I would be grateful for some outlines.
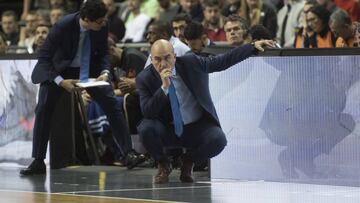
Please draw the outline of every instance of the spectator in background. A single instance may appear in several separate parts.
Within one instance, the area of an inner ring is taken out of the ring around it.
[[[312,7],[318,6],[318,4],[316,0],[306,0],[304,6],[303,11],[302,11],[299,23],[299,28],[297,32],[294,34],[296,35],[294,43],[295,48],[308,48],[309,44],[307,42],[305,45],[305,43],[308,39],[310,37],[315,34],[314,33],[314,32],[310,26],[308,26],[308,24],[306,20],[306,15]]]
[[[26,50],[18,50],[18,53],[33,53],[33,49],[32,49],[35,39],[35,31],[37,27],[38,23],[38,16],[36,12],[34,11],[30,11],[25,17],[25,27],[21,27],[19,41],[17,46],[26,47]]]
[[[206,53],[203,53],[204,48],[208,46],[214,45],[214,44],[208,37],[202,24],[199,23],[195,21],[191,21],[187,26],[184,31],[184,36],[186,41],[192,52],[198,55],[204,56],[208,56],[210,54]]]
[[[3,39],[7,44],[8,45],[17,45],[19,41],[19,36],[18,23],[17,16],[15,12],[10,10],[7,10],[2,13],[1,19],[2,33],[0,33],[2,35]]]
[[[107,9],[107,15],[109,27],[109,34],[111,34],[115,35],[117,39],[121,39],[124,37],[125,33],[125,27],[124,23],[117,15],[119,8],[115,5],[114,0],[103,0],[103,2],[105,5]]]
[[[337,38],[336,43],[336,47],[360,47],[360,23],[358,22],[352,22],[350,17],[347,12],[341,9],[339,9],[333,13],[330,17],[329,25],[331,30]]]
[[[52,26],[58,21],[65,15],[65,10],[61,8],[54,8],[50,10],[50,23]]]
[[[176,37],[180,39],[183,43],[186,43],[184,36],[184,30],[187,25],[187,24],[191,22],[191,19],[189,15],[185,13],[181,13],[177,15],[173,18],[173,19],[171,23],[173,32],[175,36]]]
[[[330,30],[328,23],[329,23],[330,12],[324,7],[319,5],[311,8],[310,9],[306,15],[306,20],[308,24],[309,27],[314,31],[313,35],[305,39],[305,47],[312,48],[330,48],[335,46],[335,38],[333,34]]]
[[[276,37],[277,27],[277,18],[276,13],[271,7],[264,3],[263,4],[263,0],[241,0],[241,5],[239,13],[240,16],[248,21],[249,21],[250,26],[254,26],[255,25],[260,24],[264,25],[267,29],[269,29],[274,39]]]
[[[160,39],[164,39],[167,40],[173,45],[175,54],[178,56],[182,56],[186,54],[190,49],[187,45],[182,42],[179,38],[173,36],[172,34],[172,30],[170,24],[165,22],[159,21],[153,21],[149,26],[146,37],[147,41],[151,44],[149,45],[152,46],[154,42]],[[150,55],[147,60],[144,68],[151,64]]]
[[[339,7],[345,10],[350,15],[352,20],[355,21],[359,21],[360,19],[360,5],[359,0],[334,0],[335,4]]]
[[[180,5],[176,3],[174,3],[170,0],[158,0],[160,8],[159,15],[157,18],[159,20],[166,22],[171,22],[171,21],[178,12],[180,8]]]
[[[127,0],[127,3],[130,14],[127,19],[126,18],[125,25],[126,29],[124,38],[121,40],[124,42],[139,42],[143,41],[143,36],[145,32],[145,30],[147,26],[150,21],[150,17],[145,14],[140,12],[140,8],[141,0]]]
[[[276,37],[281,47],[294,47],[294,43],[296,30],[299,27],[300,19],[304,5],[305,2],[302,0],[288,0],[286,4],[281,8],[277,14],[277,22],[278,28]]]
[[[249,26],[247,21],[241,17],[237,15],[233,14],[235,15],[230,15],[229,17],[225,18],[224,25],[224,30],[226,34],[226,39],[229,44],[233,46],[239,46],[249,42],[248,34]]]
[[[35,32],[35,39],[33,44],[32,49],[36,54],[40,48],[43,44],[44,43],[47,36],[49,34],[50,28],[48,25],[40,24],[39,24],[36,29]]]
[[[225,32],[223,28],[223,24],[220,12],[220,5],[218,0],[207,0],[203,1],[203,11],[204,17],[203,26],[205,27],[205,31],[207,35],[207,37],[213,41],[226,41],[226,36]]]
[[[203,11],[200,0],[179,0],[180,8],[180,12],[188,14],[191,18],[191,20],[202,22],[204,17],[203,15]]]

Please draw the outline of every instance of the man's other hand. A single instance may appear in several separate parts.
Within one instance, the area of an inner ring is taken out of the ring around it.
[[[64,79],[66,80],[62,80],[60,83],[60,86],[64,88],[66,91],[71,92],[75,89],[73,88],[76,88],[76,83],[80,82],[78,81],[80,80],[70,79]]]
[[[272,40],[259,40],[254,42],[254,46],[258,51],[263,52],[264,50],[264,48],[274,48],[275,46],[274,44],[276,43]]]

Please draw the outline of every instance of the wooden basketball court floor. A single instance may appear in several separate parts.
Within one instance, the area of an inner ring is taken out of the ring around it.
[[[207,172],[195,172],[196,183],[190,184],[181,183],[178,179],[179,175],[179,170],[174,170],[170,177],[170,183],[159,185],[152,184],[153,177],[157,169],[137,168],[130,170],[121,167],[111,166],[84,166],[55,170],[48,170],[46,175],[36,175],[28,177],[23,177],[19,176],[20,167],[6,166],[0,166],[0,203],[68,203],[72,202],[77,203],[101,203],[126,202],[130,203],[149,202],[200,202],[269,203],[323,203],[356,203],[360,202],[360,187],[352,187],[290,183],[255,181],[213,180],[209,180]]]

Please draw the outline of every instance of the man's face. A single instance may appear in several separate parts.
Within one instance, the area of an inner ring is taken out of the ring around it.
[[[240,22],[234,21],[228,21],[224,26],[224,30],[226,34],[226,38],[228,42],[232,45],[239,45],[243,44],[245,39],[244,38],[245,31],[243,30]]]
[[[2,19],[2,28],[4,33],[7,34],[11,34],[16,32],[17,30],[17,24],[14,17],[12,16],[3,16]]]
[[[35,43],[37,46],[41,46],[44,42],[49,32],[49,28],[45,26],[39,26],[36,28],[35,35]]]
[[[186,41],[188,45],[194,53],[201,53],[204,48],[205,48],[207,40],[207,36],[204,34],[201,38],[197,39],[190,40],[186,40]]]
[[[152,25],[150,25],[148,29],[148,31],[146,37],[147,40],[151,45],[156,41],[160,39],[165,39],[164,36],[161,35],[158,30],[156,26]]]
[[[107,21],[107,17],[104,17],[100,18],[94,21],[91,21],[86,18],[85,19],[86,24],[87,22],[87,26],[86,28],[91,30],[98,31],[103,27],[106,25]]]
[[[173,30],[175,36],[179,38],[181,41],[185,41],[184,34],[184,30],[187,24],[186,25],[186,21],[182,20],[180,21],[176,21],[172,22],[172,26]]]
[[[104,3],[106,8],[108,12],[108,15],[112,14],[115,10],[114,0],[103,0],[103,4]]]
[[[51,25],[53,25],[58,21],[64,16],[63,10],[61,9],[52,9],[50,12],[50,17]]]
[[[165,69],[172,69],[175,65],[176,57],[173,50],[163,47],[158,47],[160,48],[152,49],[151,52],[151,61],[156,70],[160,73]]]
[[[29,14],[28,14],[25,19],[26,24],[26,28],[29,32],[34,33],[38,23],[38,17],[37,15]]]
[[[211,24],[212,25],[217,25],[219,23],[220,15],[219,10],[220,10],[218,6],[214,6],[212,7],[205,7],[204,11],[203,14],[204,12],[204,17],[205,21]]]
[[[199,0],[180,0],[180,3],[181,7],[186,11],[184,12],[190,13],[190,12],[199,2]]]
[[[133,11],[140,8],[140,1],[138,0],[128,0],[128,9],[131,11]]]

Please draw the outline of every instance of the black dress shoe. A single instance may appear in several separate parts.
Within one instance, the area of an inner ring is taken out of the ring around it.
[[[34,160],[29,166],[28,168],[24,169],[23,168],[20,172],[21,175],[25,176],[37,174],[45,174],[46,172],[46,166],[44,162],[45,161]]]
[[[146,157],[142,154],[137,154],[134,152],[130,152],[126,155],[125,160],[125,162],[128,169],[132,169],[142,163],[146,160]]]

